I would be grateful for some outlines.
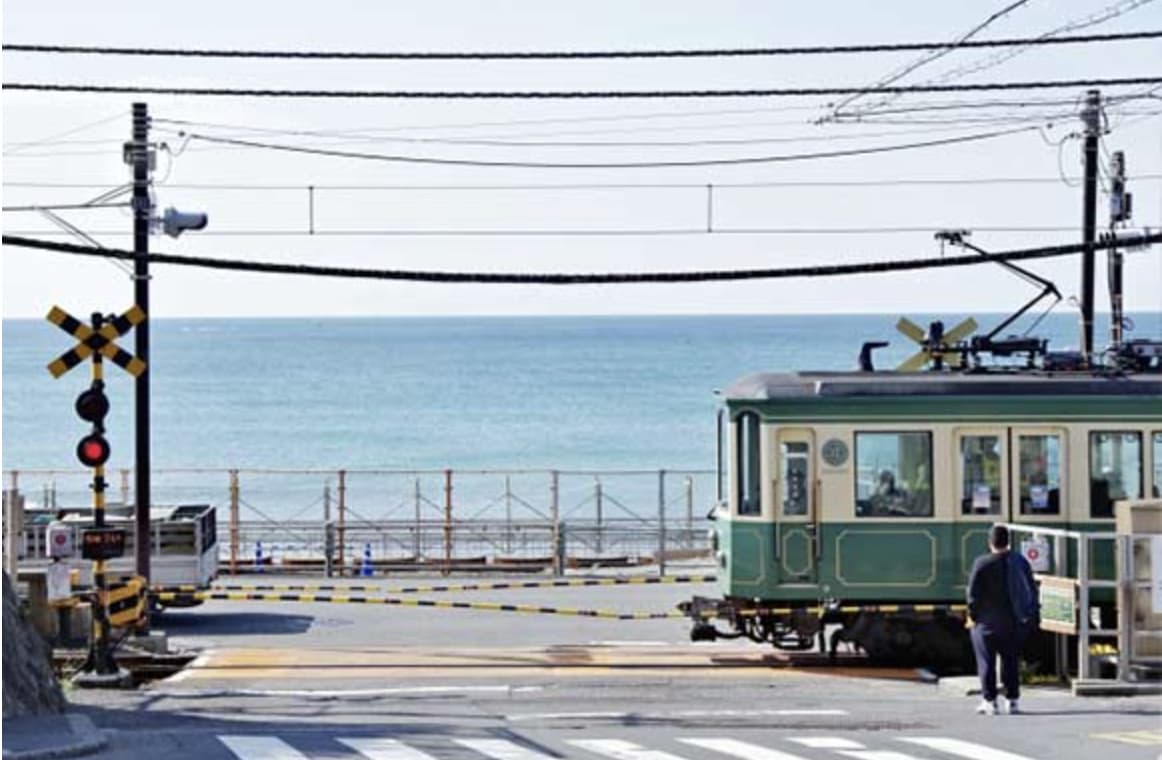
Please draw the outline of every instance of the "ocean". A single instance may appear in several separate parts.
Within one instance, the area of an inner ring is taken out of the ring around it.
[[[715,468],[715,391],[753,371],[854,368],[862,340],[891,340],[891,346],[876,353],[879,366],[889,367],[913,352],[914,345],[895,330],[896,315],[708,316],[186,319],[157,320],[152,331],[153,460],[157,501],[225,500],[228,469],[243,469],[245,504],[276,519],[315,511],[338,470],[380,470],[383,493],[420,488],[420,480],[402,471],[461,470],[479,481],[478,507],[486,511],[502,489],[497,471],[509,471],[543,503],[545,469],[577,473],[578,502],[589,499],[593,472],[666,470],[698,477],[698,509],[712,496],[708,473]],[[86,503],[85,474],[75,461],[74,446],[88,428],[73,411],[74,397],[89,384],[87,363],[54,381],[45,364],[74,344],[71,337],[42,320],[3,320],[3,468],[21,471],[19,485],[33,498],[55,486],[62,501]],[[117,499],[120,471],[133,467],[133,379],[107,362],[111,498]],[[1055,313],[1037,330],[1059,349],[1077,344],[1077,321],[1071,314]],[[423,476],[424,502],[440,503],[442,486],[432,472]],[[379,516],[397,500],[394,495],[362,498],[366,511]],[[666,500],[677,499],[690,485],[680,477],[670,478]],[[1142,330],[1158,330],[1159,316],[1138,315]],[[656,476],[644,477],[634,489],[656,493]],[[998,323],[1003,315],[976,315],[982,327]],[[1108,329],[1104,316],[1095,329],[1101,345]],[[328,471],[301,475],[269,470]],[[120,343],[132,351],[132,333]],[[930,316],[910,317],[923,326]]]

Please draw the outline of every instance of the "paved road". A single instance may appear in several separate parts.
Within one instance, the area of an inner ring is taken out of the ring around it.
[[[216,760],[543,760],[550,757],[589,760],[826,760],[939,760],[1025,760],[1155,758],[1162,752],[1162,701],[1155,699],[1078,699],[1061,690],[1031,689],[1024,701],[1027,715],[986,717],[973,714],[975,699],[939,687],[912,669],[795,669],[769,649],[740,642],[689,643],[687,623],[673,620],[627,622],[467,611],[298,603],[214,602],[198,609],[166,615],[165,626],[179,643],[203,650],[197,665],[176,678],[133,692],[75,692],[72,699],[112,736],[105,757]],[[461,593],[455,598],[642,611],[665,610],[693,593],[713,594],[710,587],[649,586]]]

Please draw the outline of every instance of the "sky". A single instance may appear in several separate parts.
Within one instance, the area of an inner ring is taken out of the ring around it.
[[[915,94],[886,103],[864,96],[862,121],[820,122],[833,98],[724,98],[677,100],[321,100],[146,95],[159,148],[153,193],[157,207],[208,213],[207,230],[151,239],[151,250],[168,253],[379,269],[502,272],[606,272],[765,268],[939,255],[934,230],[969,228],[974,244],[991,251],[1079,241],[1082,210],[1079,101],[1085,88],[1014,93]],[[4,43],[280,50],[391,51],[504,51],[740,48],[954,40],[1012,2],[719,2],[587,0],[578,2],[432,0],[409,2],[158,3],[9,0],[2,9]],[[908,314],[1015,310],[1037,291],[996,265],[874,276],[678,285],[554,286],[440,285],[230,273],[154,265],[151,286],[153,317],[886,312]],[[922,53],[604,61],[320,61],[50,55],[5,51],[3,81],[277,89],[522,90],[708,89],[870,85],[917,59]],[[129,181],[120,146],[129,137],[132,96],[3,91],[3,206],[81,204]],[[1147,41],[1031,48],[1000,62],[996,50],[959,51],[924,64],[899,81],[908,84],[1150,76],[1162,73],[1162,43]],[[3,318],[41,318],[54,303],[75,314],[122,310],[132,302],[132,281],[112,262],[8,247],[2,255]],[[972,142],[853,157],[683,168],[569,169],[446,166],[289,153],[211,143],[188,134],[368,153],[495,162],[577,163],[680,162],[871,148],[1021,129],[1016,133]],[[1162,227],[1162,93],[1110,105],[1102,161],[1124,150],[1134,199],[1133,227]],[[1038,36],[1127,2],[1028,0],[981,31],[977,38]],[[1134,310],[1162,310],[1162,247],[1126,255],[1126,303]],[[124,207],[57,212],[104,247],[132,248],[130,214]],[[1078,34],[1162,29],[1162,2],[1146,2]],[[38,212],[4,211],[3,232],[79,243]],[[1079,290],[1077,256],[1030,263],[1029,268],[1055,281],[1067,299]],[[1098,310],[1106,305],[1103,255],[1098,266]],[[1140,86],[1107,89],[1112,96],[1144,93]],[[1099,226],[1108,221],[1104,192],[1099,199]]]

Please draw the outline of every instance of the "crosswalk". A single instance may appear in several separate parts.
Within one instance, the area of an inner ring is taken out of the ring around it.
[[[1017,752],[956,738],[936,736],[877,736],[875,748],[850,737],[823,735],[781,737],[768,746],[729,737],[676,737],[671,740],[677,748],[661,749],[620,738],[567,739],[552,748],[511,739],[452,737],[418,747],[396,738],[381,737],[337,738],[333,740],[352,752],[340,755],[334,749],[313,757],[279,737],[264,735],[221,735],[216,738],[239,760],[313,760],[324,757],[330,760],[439,760],[446,757],[461,760],[559,760],[566,757],[584,760],[693,760],[702,758],[756,760],[842,760],[935,760],[1040,760]]]

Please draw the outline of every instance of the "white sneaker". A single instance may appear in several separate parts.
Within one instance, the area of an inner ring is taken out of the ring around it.
[[[1019,700],[1015,699],[1007,700],[1007,714],[1013,715],[1020,714],[1022,711],[1019,706]]]
[[[982,700],[978,705],[976,709],[976,714],[989,715],[997,715],[997,707],[995,701],[990,701],[982,699]]]

